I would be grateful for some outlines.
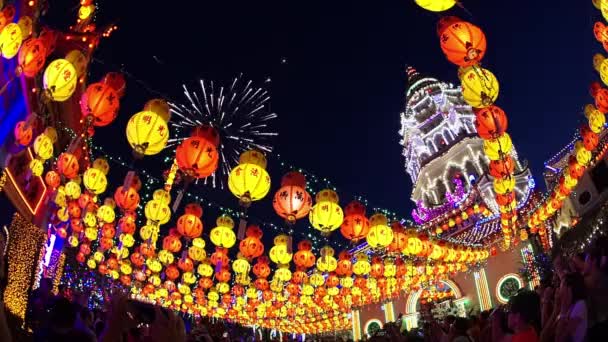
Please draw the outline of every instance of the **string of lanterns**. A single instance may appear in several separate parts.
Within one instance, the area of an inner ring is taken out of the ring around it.
[[[366,241],[371,251],[358,251],[354,256],[347,250],[337,251],[325,245],[316,256],[309,241],[300,240],[294,253],[291,235],[278,234],[266,256],[260,227],[246,223],[246,209],[267,196],[272,187],[265,154],[254,150],[244,152],[228,177],[228,189],[238,200],[242,210],[232,215],[242,218],[236,235],[234,218],[220,214],[208,236],[213,249],[206,249],[202,206],[198,203],[188,203],[167,234],[161,233],[161,227],[169,222],[190,182],[207,177],[217,169],[220,137],[211,126],[196,127],[177,147],[166,181],[146,197],[141,196],[142,182],[134,171],[127,172],[123,183],[113,188],[109,197],[101,198],[108,189],[109,163],[104,158],[91,158],[93,129],[105,127],[115,120],[127,84],[120,73],[107,73],[100,82],[89,83],[80,96],[81,128],[44,177],[51,190],[48,195],[54,208],[50,216],[56,235],[68,241],[68,245],[77,249],[76,260],[131,288],[134,297],[192,314],[205,315],[292,332],[307,333],[346,329],[351,325],[346,314],[352,308],[397,297],[402,291],[415,291],[481,264],[490,256],[488,250],[453,245],[406,228],[399,221],[390,223],[385,214],[376,212],[368,218],[365,204],[354,200],[342,209],[335,189],[323,189],[316,194],[314,203],[307,190],[306,177],[298,172],[287,173],[274,197],[273,208],[290,226],[307,216],[313,228],[327,236],[339,229],[342,236],[354,243]],[[81,4],[73,34],[64,35],[48,30],[22,43],[24,31],[27,38],[27,19],[20,26],[14,23],[14,10],[7,6],[2,10],[3,18],[10,18],[0,32],[1,55],[7,59],[19,56],[19,72],[36,82],[35,76],[44,68],[40,103],[64,102],[81,93],[92,49],[96,47],[100,36],[106,37],[114,28],[90,34],[95,8],[91,1],[84,0]],[[169,138],[170,110],[163,100],[153,99],[128,120],[125,133],[135,159],[158,155],[165,147]],[[482,108],[488,107],[497,97],[498,85],[492,74],[476,65],[485,50],[485,40],[467,50],[461,62],[468,67],[462,75],[464,98]],[[36,157],[30,166],[32,173],[43,175],[46,161],[52,159],[58,139],[54,128],[49,126],[40,131],[33,123],[49,119],[32,115],[15,127],[15,140],[20,146],[33,149]],[[497,117],[498,126],[487,144],[486,153],[494,160],[505,162],[511,142]],[[82,34],[83,42],[90,42],[86,52],[74,50],[44,66],[59,39],[73,40],[78,36]],[[512,193],[512,178],[509,173],[494,185],[504,193]],[[178,170],[185,180],[176,198],[171,195]],[[458,53],[448,43],[441,41],[451,56]],[[449,9],[450,1],[443,1],[443,6],[432,6],[433,10]],[[238,255],[232,259],[229,252],[238,242]],[[455,25],[468,23],[451,21],[445,30]],[[146,217],[143,226],[137,223],[140,216]],[[136,211],[143,207],[143,216]]]
[[[437,32],[439,37],[441,49],[449,61],[459,66],[458,75],[461,82],[462,92],[464,100],[475,109],[476,119],[475,124],[478,135],[484,140],[483,149],[486,156],[490,159],[489,172],[493,178],[496,201],[499,206],[504,246],[508,247],[511,243],[513,231],[517,220],[515,191],[515,179],[513,175],[515,164],[511,156],[513,146],[510,136],[506,131],[508,124],[506,113],[499,107],[494,105],[499,93],[499,83],[492,72],[479,65],[485,54],[487,46],[485,33],[477,26],[456,17],[449,16],[441,19],[438,24]],[[450,8],[456,3],[452,1],[430,1],[424,2],[416,1],[421,7],[434,11],[442,11]],[[522,231],[521,237],[524,241],[525,235]]]
[[[580,126],[578,139],[574,144],[572,152],[568,158],[568,164],[561,172],[557,185],[543,203],[530,213],[527,223],[532,233],[538,233],[544,248],[549,249],[549,240],[545,222],[550,218],[554,216],[577,185],[579,180],[593,163],[594,154],[605,154],[605,147],[600,151],[596,151],[606,124],[605,114],[608,110],[608,89],[602,87],[598,82],[591,83],[590,92],[596,103],[585,105],[584,114],[588,123]],[[593,58],[594,69],[598,72],[604,85],[608,85],[608,61],[600,54],[596,54]],[[608,46],[608,27],[601,22],[596,22],[594,26],[594,36],[601,43],[605,50]],[[594,5],[599,9],[601,8],[604,18],[608,18],[606,1],[594,1]]]

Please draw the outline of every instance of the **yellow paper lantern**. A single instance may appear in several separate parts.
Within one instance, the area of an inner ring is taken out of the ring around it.
[[[243,206],[248,207],[252,201],[259,200],[266,196],[269,191],[271,183],[269,173],[265,170],[266,164],[266,160],[263,154],[258,151],[253,150],[245,152],[240,156],[239,163],[230,173],[228,179],[229,190],[238,198]]]
[[[205,259],[206,259],[206,253],[204,249],[196,246],[190,246],[188,250],[188,256],[195,261],[199,262]]]
[[[289,264],[292,258],[292,253],[289,253],[286,245],[280,244],[282,245],[276,245],[271,248],[269,254],[270,259],[275,263],[280,265],[283,264]]]
[[[84,172],[83,179],[84,185],[86,189],[93,193],[97,195],[102,193],[106,190],[107,184],[107,179],[105,175],[102,171],[95,168],[89,168]]]
[[[495,178],[493,182],[494,189],[497,194],[505,194],[514,190],[515,184],[515,178],[509,178],[505,179]]]
[[[460,80],[461,78],[462,93],[465,101],[474,108],[484,108],[493,104],[497,99],[499,92],[499,83],[493,73],[486,69],[476,66],[472,66],[462,70]]]
[[[598,54],[594,55],[593,60],[594,67],[599,74],[602,81],[605,85],[608,85],[608,60],[602,55],[598,53]]]
[[[158,254],[158,258],[160,262],[164,265],[168,265],[174,262],[174,255],[170,252],[166,250],[161,250]]]
[[[46,160],[52,157],[54,149],[52,139],[43,133],[38,136],[34,141],[33,145],[33,149],[36,155],[42,160]]]
[[[127,139],[130,145],[137,155],[155,155],[162,151],[166,145],[169,137],[169,130],[166,121],[159,115],[151,111],[144,111],[134,114],[127,123],[126,132]]]
[[[97,210],[97,218],[102,221],[107,223],[111,223],[115,221],[115,212],[113,208],[108,205],[101,205]]]
[[[81,6],[79,9],[78,14],[78,18],[81,20],[85,20],[87,19],[94,13],[95,9],[95,5],[91,4],[89,5]]]
[[[370,229],[367,235],[366,240],[370,247],[376,249],[381,249],[385,248],[392,243],[393,237],[393,233],[392,228],[388,226],[388,221],[385,215],[379,213],[371,216],[370,219]]]
[[[64,190],[65,188],[65,193],[69,198],[73,199],[77,199],[80,197],[81,193],[81,189],[79,184],[74,181],[70,181],[65,184]]]
[[[309,282],[312,286],[317,287],[321,286],[325,283],[325,279],[321,273],[315,272],[309,278]]]
[[[41,176],[44,171],[44,162],[38,159],[34,159],[30,161],[29,166],[30,169],[33,176],[37,176],[37,177]]]
[[[337,261],[334,256],[335,252],[332,248],[328,246],[324,246],[320,252],[320,256],[317,260],[316,265],[318,270],[322,272],[334,272],[337,267]]]
[[[498,160],[502,158],[502,156],[509,154],[513,148],[512,141],[508,133],[505,133],[496,139],[484,140],[483,144],[484,152],[490,160]]]
[[[232,265],[233,271],[237,274],[245,274],[249,271],[250,265],[248,261],[246,259],[242,258],[238,258],[238,259],[234,261]]]
[[[73,65],[65,59],[57,59],[50,63],[45,70],[43,77],[44,88],[51,99],[58,102],[63,102],[70,98],[76,88],[77,80],[77,74]]]
[[[228,216],[222,214],[216,221],[217,226],[210,231],[210,239],[212,243],[216,246],[226,248],[231,248],[236,242],[236,236],[233,230],[234,225],[234,221]]]
[[[445,11],[451,8],[456,4],[456,0],[415,0],[416,4],[417,4],[421,7],[429,11],[436,12],[440,12]]]
[[[22,39],[24,39],[28,37],[32,34],[32,26],[33,22],[30,16],[21,16],[18,21],[17,24],[19,27],[21,31],[22,35]],[[0,2],[0,9],[1,7],[1,0]]]
[[[123,246],[124,247],[129,248],[133,246],[135,241],[133,235],[129,234],[122,234],[119,236],[119,240],[122,242]]]
[[[171,216],[171,211],[167,204],[164,203],[160,200],[154,199],[148,202],[147,202],[144,210],[145,216],[147,219],[152,221],[160,225],[162,225],[168,222]]]
[[[212,276],[214,271],[213,267],[209,264],[205,262],[200,264],[199,264],[197,268],[197,273],[202,276],[205,277],[210,277]]]
[[[408,236],[408,243],[407,248],[410,255],[417,255],[422,252],[423,248],[422,241],[418,237],[415,232],[411,232]]]
[[[151,271],[155,273],[157,273],[161,271],[162,270],[162,266],[161,262],[157,259],[156,259],[151,258],[146,260],[146,264]]]
[[[326,235],[339,228],[344,219],[343,209],[338,204],[339,198],[334,190],[326,189],[320,191],[316,196],[316,204],[314,205],[309,213],[309,220],[312,226]]]
[[[75,49],[70,51],[66,56],[65,59],[71,63],[76,71],[77,76],[80,77],[84,74],[87,69],[88,63],[88,58],[79,50]]]
[[[11,59],[16,56],[21,46],[23,39],[23,35],[21,29],[18,24],[14,23],[8,23],[0,32],[0,55],[7,59]]]
[[[356,261],[353,265],[353,273],[356,275],[361,276],[369,274],[371,270],[371,266],[368,259],[367,255],[363,252],[361,252],[356,254]]]
[[[73,235],[72,235],[68,238],[68,242],[71,247],[77,247],[79,245],[79,241],[77,236]]]
[[[586,166],[590,161],[592,157],[592,156],[591,152],[586,149],[585,149],[584,145],[581,141],[577,141],[575,144],[574,149],[577,162],[582,165]]]
[[[588,119],[589,126],[592,131],[599,134],[602,130],[606,122],[604,114],[592,105],[587,105],[584,110],[586,118]]]

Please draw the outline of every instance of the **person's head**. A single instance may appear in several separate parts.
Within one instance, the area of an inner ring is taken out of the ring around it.
[[[508,327],[516,332],[528,329],[530,327],[536,328],[540,321],[540,298],[534,291],[524,290],[515,295],[509,300],[508,321]]]
[[[465,318],[461,317],[456,317],[458,318],[455,318],[454,322],[451,327],[451,332],[455,335],[457,336],[466,335],[469,328],[470,327],[469,322],[470,321]]]
[[[562,255],[561,251],[557,251],[553,254],[552,259],[553,267],[557,276],[561,279],[562,279],[565,274],[568,270],[568,265],[566,261],[566,258]]]
[[[490,311],[489,310],[485,310],[480,313],[480,324],[484,324],[487,323],[488,320],[490,315]]]
[[[585,264],[586,254],[584,253],[576,253],[578,254],[573,255],[570,260],[570,269],[574,272],[583,273],[583,272],[585,268]]]
[[[51,325],[51,327],[57,330],[65,330],[73,328],[76,318],[77,312],[75,306],[65,298],[59,298],[52,304],[49,316]]]
[[[454,315],[446,315],[443,322],[443,328],[447,331],[454,322],[456,318]]]
[[[90,311],[87,307],[83,307],[80,311],[80,317],[83,323],[88,327],[93,327],[94,320],[94,316],[92,311]]]
[[[579,273],[568,273],[564,278],[560,287],[560,294],[562,299],[566,295],[566,291],[570,292],[573,305],[577,301],[586,299],[586,289],[583,276]]]

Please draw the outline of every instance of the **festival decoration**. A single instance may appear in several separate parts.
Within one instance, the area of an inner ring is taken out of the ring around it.
[[[275,211],[280,217],[284,218],[289,225],[295,224],[296,220],[305,217],[310,211],[312,204],[312,200],[306,189],[306,179],[301,173],[295,172],[291,172],[282,177],[281,187],[274,196],[273,205]]]
[[[217,145],[218,153],[217,164],[219,168],[219,174],[212,173],[213,185],[219,184],[223,187],[225,179],[231,174],[231,170],[242,151],[257,150],[267,153],[272,152],[271,138],[278,135],[269,128],[270,122],[278,116],[270,110],[270,97],[267,90],[260,87],[253,87],[252,81],[244,81],[240,76],[234,78],[230,84],[223,86],[213,82],[200,81],[201,92],[191,91],[184,84],[184,93],[187,103],[169,103],[171,110],[179,119],[171,123],[176,130],[188,131],[203,125],[214,127],[222,141],[221,145]],[[180,139],[176,139],[175,144],[181,143]]]
[[[265,169],[266,167],[266,158],[262,153],[254,150],[250,150],[241,154],[238,165],[231,171],[228,180],[228,186],[230,191],[238,198],[241,205],[246,208],[250,206],[251,202],[259,200],[266,196],[270,188],[270,177]]]
[[[142,111],[132,116],[128,122],[126,129],[127,140],[133,149],[136,156],[153,155],[157,154],[162,151],[167,143],[169,137],[169,133],[167,123],[161,116],[151,111]]]
[[[451,8],[456,4],[456,0],[415,0],[416,4],[417,4],[421,7],[427,10],[435,12],[440,12],[445,11]]]
[[[182,141],[176,150],[176,158],[177,164],[181,171],[189,177],[197,178],[205,178],[214,173],[218,166],[218,160],[219,156],[217,150],[219,143],[219,137],[216,130],[208,126],[200,126],[195,129],[191,137]]]
[[[328,189],[319,191],[316,196],[316,203],[312,208],[309,214],[309,220],[312,226],[324,235],[328,235],[333,231],[337,229],[342,225],[344,218],[344,214],[341,207],[339,205],[339,198],[335,191]]]
[[[64,59],[57,59],[49,64],[46,69],[43,76],[44,89],[49,97],[51,99],[58,102],[63,102],[70,98],[76,88],[77,78],[77,74],[73,65],[68,61]]]

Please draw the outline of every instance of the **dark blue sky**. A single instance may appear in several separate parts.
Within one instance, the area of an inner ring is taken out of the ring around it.
[[[181,83],[195,82],[198,78],[229,79],[241,72],[254,79],[272,78],[273,109],[279,114],[276,127],[280,134],[275,145],[284,158],[319,175],[332,179],[338,190],[365,195],[373,204],[409,215],[411,183],[404,170],[398,131],[406,84],[404,66],[409,63],[421,72],[456,83],[456,69],[442,55],[435,32],[438,15],[422,10],[411,0],[362,1],[358,0],[308,1],[138,1],[100,0],[99,22],[116,17],[120,28],[103,43],[97,57],[107,65],[93,64],[94,76],[113,70],[109,65],[120,65],[151,87],[177,98],[181,98]],[[591,100],[587,90],[589,82],[597,78],[591,63],[592,55],[602,49],[593,39],[592,24],[600,16],[589,1],[553,1],[550,5],[542,1],[472,1],[462,1],[473,16],[459,9],[450,12],[478,25],[485,31],[489,44],[483,66],[493,71],[500,81],[501,91],[497,104],[507,111],[510,121],[509,129],[521,157],[530,161],[537,183],[541,183],[543,162],[569,142],[575,129],[583,119],[582,107]],[[101,141],[115,140],[110,148],[126,150],[126,141],[115,142],[116,130],[122,132],[127,118],[141,108],[146,100],[155,96],[128,79],[128,89],[121,108],[120,119],[109,128],[98,129]],[[66,16],[65,8],[74,8],[76,1],[52,1],[51,20],[75,17],[75,13]],[[151,56],[156,56],[163,64],[158,64]]]

